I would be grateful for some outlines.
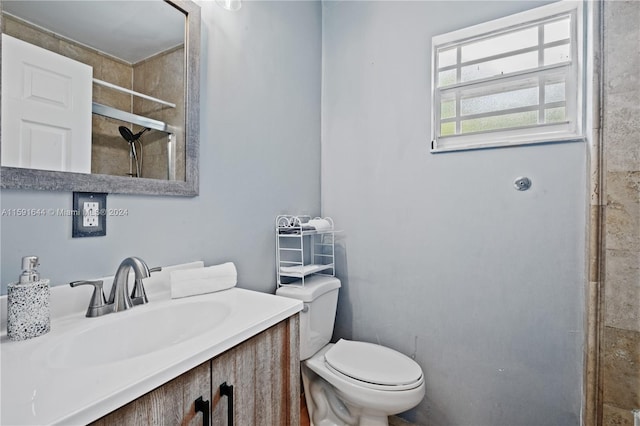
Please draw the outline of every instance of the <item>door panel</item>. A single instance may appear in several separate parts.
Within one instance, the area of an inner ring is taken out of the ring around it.
[[[2,166],[86,173],[91,173],[91,133],[92,67],[6,35],[2,33]]]

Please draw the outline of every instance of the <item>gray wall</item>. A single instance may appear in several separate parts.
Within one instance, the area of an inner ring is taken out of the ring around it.
[[[201,85],[201,123],[200,196],[193,198],[108,195],[107,207],[128,209],[127,217],[108,217],[106,237],[72,239],[70,217],[1,217],[2,294],[6,293],[6,284],[15,281],[20,271],[20,257],[31,254],[40,256],[42,276],[52,279],[52,285],[62,285],[70,281],[113,274],[122,258],[134,255],[142,257],[151,265],[171,264],[201,259],[207,264],[235,261],[239,272],[239,286],[270,292],[275,288],[275,258],[273,229],[276,215],[282,213],[318,214],[320,210],[320,125],[321,17],[320,4],[316,2],[251,2],[236,13],[225,11],[213,2],[202,1],[203,29]],[[2,190],[0,203],[3,209],[20,208],[72,209],[72,194]]]
[[[323,74],[322,209],[341,229],[339,275],[343,279],[335,336],[382,343],[414,357],[425,371],[426,399],[406,417],[422,425],[579,425],[581,393],[584,296],[586,189],[586,145],[582,143],[555,144],[430,155],[430,44],[432,36],[536,6],[540,2],[324,2],[323,7]],[[534,184],[528,192],[516,192],[512,183],[517,176],[529,176]]]

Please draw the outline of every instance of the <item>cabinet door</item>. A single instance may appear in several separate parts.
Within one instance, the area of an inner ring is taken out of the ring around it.
[[[148,393],[93,423],[96,426],[119,425],[125,426],[148,425],[167,425],[198,426],[203,425],[203,413],[195,413],[195,400],[200,396],[207,401],[211,401],[210,362],[208,361],[182,375],[160,387]]]
[[[229,419],[229,396],[221,395],[220,386],[224,383],[233,386],[233,407],[232,411],[234,426],[272,426],[299,425],[299,404],[300,382],[298,314],[276,325],[219,356],[212,361],[212,426],[227,426]]]

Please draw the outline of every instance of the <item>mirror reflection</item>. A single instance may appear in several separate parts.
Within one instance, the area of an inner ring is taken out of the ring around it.
[[[162,0],[144,1],[50,1],[3,1],[2,80],[2,166],[184,181],[185,174],[185,14]]]

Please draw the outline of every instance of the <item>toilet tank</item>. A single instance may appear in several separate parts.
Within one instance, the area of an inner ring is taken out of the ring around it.
[[[339,288],[341,284],[339,279],[329,276],[316,275],[305,279],[304,286],[298,285],[289,285],[281,287],[276,291],[276,295],[301,300],[304,304],[304,308],[300,315],[300,357],[301,361],[309,358],[328,343],[332,336],[336,313]]]

